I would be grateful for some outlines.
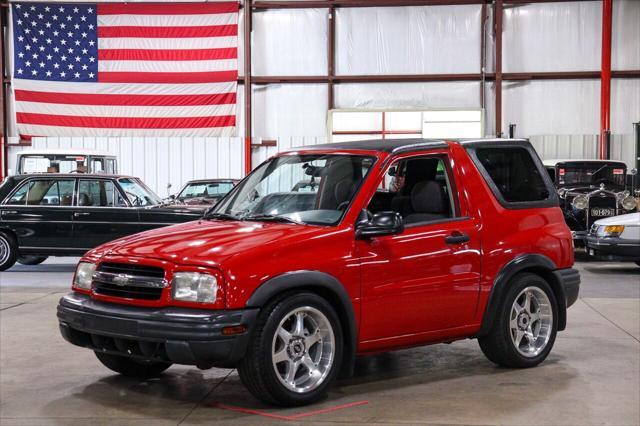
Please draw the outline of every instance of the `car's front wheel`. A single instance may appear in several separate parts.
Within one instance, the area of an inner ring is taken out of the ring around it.
[[[94,351],[95,355],[102,364],[111,370],[125,376],[140,378],[150,378],[159,376],[163,372],[171,366],[171,363],[162,362],[147,360],[139,360],[122,356],[115,355]]]
[[[276,300],[265,307],[259,316],[254,334],[246,355],[238,367],[238,372],[243,383],[254,396],[266,402],[286,406],[297,406],[313,403],[324,397],[338,373],[342,359],[343,349],[343,341],[342,328],[335,310],[325,299],[313,293],[301,292],[287,295]]]
[[[547,282],[540,276],[529,273],[523,273],[515,276],[509,283],[509,288],[499,308],[492,328],[487,336],[479,338],[480,347],[487,358],[497,364],[508,367],[519,368],[526,368],[535,366],[544,361],[553,347],[557,331],[557,304],[554,293]]]
[[[6,270],[10,268],[15,264],[17,257],[17,243],[13,237],[3,232],[0,232],[0,271]]]

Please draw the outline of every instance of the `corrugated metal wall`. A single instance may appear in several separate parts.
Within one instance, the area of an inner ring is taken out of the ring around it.
[[[241,178],[243,174],[243,140],[239,138],[98,138],[91,137],[67,138],[33,138],[33,148],[41,149],[54,148],[81,148],[105,150],[117,155],[120,162],[120,172],[139,177],[161,196],[167,196],[166,184],[171,183],[174,194],[187,180],[202,178]],[[542,159],[597,158],[598,135],[538,135],[530,137],[532,142]],[[314,145],[327,142],[326,137],[288,137],[278,139],[276,147],[259,147],[252,150],[252,160],[255,167],[279,151],[286,150],[293,147]],[[632,135],[612,135],[612,159],[625,161],[630,169],[634,167],[635,151],[635,142]],[[9,167],[15,171],[15,154],[21,149],[12,146],[9,156],[11,160]],[[254,139],[254,143],[260,143],[260,139]]]

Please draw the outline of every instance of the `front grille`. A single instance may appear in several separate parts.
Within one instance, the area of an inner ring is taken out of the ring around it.
[[[93,289],[96,294],[117,297],[133,299],[154,300],[160,299],[163,289],[167,286],[167,282],[164,278],[164,271],[162,268],[144,265],[136,265],[113,263],[103,263],[99,265],[93,277]]]

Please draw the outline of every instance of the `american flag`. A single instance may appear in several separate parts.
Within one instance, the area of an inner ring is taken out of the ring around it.
[[[12,3],[14,53],[13,82],[16,118],[19,134],[26,136],[231,136],[235,131],[236,117],[238,2],[178,3],[162,4],[140,3],[60,4],[46,3]]]

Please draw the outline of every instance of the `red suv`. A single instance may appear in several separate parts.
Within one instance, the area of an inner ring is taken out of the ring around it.
[[[237,368],[242,381],[257,398],[279,405],[299,405],[313,402],[325,395],[337,376],[350,374],[356,355],[476,337],[484,354],[493,362],[507,367],[533,367],[545,359],[553,346],[557,331],[566,328],[566,310],[578,297],[580,278],[573,266],[572,236],[564,221],[552,182],[531,145],[526,140],[470,140],[466,141],[384,140],[321,145],[285,152],[264,162],[198,221],[145,232],[113,241],[88,252],[79,262],[73,282],[73,292],[62,298],[57,309],[61,332],[68,342],[93,350],[102,364],[121,374],[142,377],[157,376],[173,363],[209,367]],[[304,190],[292,190],[302,180],[311,182]]]

